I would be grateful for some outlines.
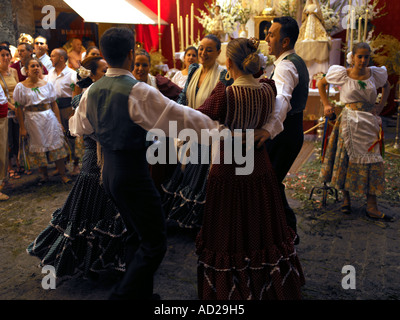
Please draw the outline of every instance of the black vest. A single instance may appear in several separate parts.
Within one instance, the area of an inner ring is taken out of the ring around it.
[[[87,117],[92,126],[101,145],[108,150],[138,150],[146,148],[146,137],[147,131],[132,121],[129,115],[128,104],[129,96],[132,88],[138,81],[126,75],[114,77],[105,76],[93,84],[90,88],[87,100]]]
[[[309,75],[307,67],[303,59],[296,54],[292,53],[285,57],[284,60],[286,59],[292,62],[295,66],[297,70],[299,77],[299,83],[294,89],[292,93],[292,97],[290,102],[292,109],[287,114],[292,115],[301,112],[305,109],[308,97],[309,91]]]

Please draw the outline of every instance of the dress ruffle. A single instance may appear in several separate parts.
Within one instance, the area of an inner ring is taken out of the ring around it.
[[[257,299],[301,299],[300,289],[305,281],[301,266],[294,247],[295,232],[287,226],[282,202],[280,198],[279,187],[265,151],[255,150],[255,170],[249,176],[235,176],[236,165],[225,165],[215,164],[210,172],[207,187],[207,202],[205,206],[203,226],[196,239],[196,252],[198,256],[199,298],[207,300],[212,299],[222,300],[231,299],[236,300]],[[226,195],[222,202],[218,200],[222,194]]]
[[[86,277],[91,272],[97,272],[112,269],[120,271],[125,271],[124,246],[126,239],[126,227],[119,213],[114,204],[106,194],[103,188],[99,183],[99,169],[95,163],[96,149],[86,150],[84,157],[90,157],[89,161],[83,161],[82,169],[64,205],[53,213],[50,223],[28,247],[27,251],[30,255],[38,257],[41,261],[40,265],[51,265],[55,267],[57,277],[71,275],[81,271]]]
[[[162,186],[164,192],[163,197],[163,207],[168,219],[176,221],[182,228],[197,228],[201,227],[205,202],[206,202],[206,191],[207,179],[210,168],[210,164],[194,164],[188,163],[182,172],[182,165],[178,165],[171,179]],[[201,148],[199,146],[199,157],[201,156],[200,153]]]

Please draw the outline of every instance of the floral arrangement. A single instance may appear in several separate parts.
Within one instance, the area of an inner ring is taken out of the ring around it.
[[[353,8],[351,8],[355,10],[355,17],[357,22],[360,17],[364,19],[366,12],[367,8],[368,10],[368,20],[370,21],[381,17],[387,14],[387,11],[386,13],[382,13],[386,6],[386,2],[381,8],[377,8],[378,3],[379,5],[379,0],[374,0],[374,2],[366,5],[364,4],[360,6],[353,6]]]
[[[232,4],[231,2],[227,1],[220,3],[218,1],[214,2],[210,5],[208,3],[204,3],[205,8],[206,6],[207,11],[198,9],[200,16],[194,16],[204,28],[206,34],[210,33],[214,30],[216,21],[213,18],[213,8],[217,5],[221,6],[220,15],[222,16],[222,20],[225,33],[231,35],[237,30],[239,24],[246,24],[248,21],[255,13],[250,4],[245,0],[239,0]]]
[[[400,41],[396,38],[390,35],[384,35],[380,34],[371,40],[370,45],[373,52],[372,54],[372,58],[378,65],[387,67],[388,74],[395,74],[400,76]]]
[[[280,1],[279,6],[279,11],[281,16],[289,16],[295,19],[296,19],[297,8],[297,4],[296,0],[283,0],[285,1]]]
[[[328,34],[330,34],[334,31],[339,28],[340,24],[340,17],[338,11],[337,11],[329,5],[327,4],[323,4],[320,6],[323,17],[325,30],[326,30]]]

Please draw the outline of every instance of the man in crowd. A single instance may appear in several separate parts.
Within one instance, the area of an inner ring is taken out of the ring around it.
[[[309,77],[308,70],[305,63],[295,52],[294,47],[298,37],[299,29],[297,22],[292,17],[283,17],[275,18],[267,34],[266,39],[270,49],[270,53],[276,57],[275,68],[271,77],[275,82],[277,93],[276,104],[274,114],[263,128],[265,130],[256,130],[255,135],[255,140],[259,140],[259,135],[265,135],[259,142],[260,147],[265,140],[268,153],[281,187],[281,194],[284,202],[287,224],[297,233],[296,218],[295,214],[289,205],[285,193],[285,188],[283,181],[301,150],[304,141],[303,126],[303,111],[305,108],[308,96],[309,86]],[[294,244],[299,244],[298,234]]]
[[[36,57],[42,62],[42,64],[47,70],[49,73],[53,68],[53,67],[52,63],[48,54],[48,50],[47,39],[42,36],[39,36],[35,38],[34,43],[34,48]]]
[[[57,93],[57,101],[63,128],[67,131],[69,127],[68,122],[73,113],[72,103],[72,93],[77,80],[77,72],[73,70],[66,65],[68,58],[67,52],[62,48],[56,48],[51,52],[51,56],[50,58],[53,66],[53,70],[49,72],[48,81],[52,83]],[[71,155],[74,162],[74,167],[71,175],[75,175],[79,174],[79,159],[76,155],[75,144],[75,139],[67,139],[71,150]]]

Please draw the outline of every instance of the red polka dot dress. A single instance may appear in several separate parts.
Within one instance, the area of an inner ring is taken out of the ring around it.
[[[287,226],[278,184],[265,148],[251,150],[254,154],[254,168],[250,174],[236,175],[236,169],[245,165],[237,165],[233,159],[232,164],[224,164],[224,144],[220,143],[220,164],[213,164],[208,177],[203,222],[196,240],[196,252],[198,256],[198,289],[199,299],[208,300],[228,300],[301,299],[301,287],[304,283],[304,275],[293,244],[295,233]],[[233,85],[226,88],[221,82],[217,85],[211,96],[198,110],[223,123],[231,129],[253,129],[262,127],[272,110],[276,94],[275,86],[272,80],[265,79],[258,81],[246,75],[241,81],[248,81],[249,85]]]

